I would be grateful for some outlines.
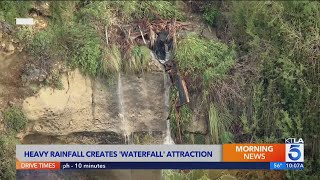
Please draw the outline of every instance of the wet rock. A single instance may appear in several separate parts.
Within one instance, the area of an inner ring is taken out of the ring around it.
[[[159,33],[158,34],[158,38],[156,40],[154,47],[154,51],[156,55],[156,57],[160,60],[167,61],[169,57],[168,56],[172,50],[173,48],[173,39],[169,37],[169,32],[167,31],[163,31]],[[167,46],[167,50],[166,48]]]

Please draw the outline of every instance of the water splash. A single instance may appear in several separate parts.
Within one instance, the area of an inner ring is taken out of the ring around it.
[[[167,123],[166,136],[164,142],[164,144],[169,145],[175,144],[171,136],[170,121],[168,118]]]

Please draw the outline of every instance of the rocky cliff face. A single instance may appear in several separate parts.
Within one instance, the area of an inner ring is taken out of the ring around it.
[[[80,72],[77,70],[62,76],[63,90],[52,89],[48,87],[40,90],[35,96],[25,99],[23,103],[23,110],[29,121],[27,132],[22,135],[25,143],[38,143],[47,141],[47,143],[74,143],[97,144],[109,144],[130,143],[132,134],[143,133],[158,134],[157,139],[164,139],[166,128],[166,121],[168,114],[168,108],[165,102],[166,96],[165,94],[167,86],[165,86],[166,76],[161,72],[143,74],[141,77],[126,75],[120,75],[112,80],[100,79],[92,80],[87,77],[82,76]]]

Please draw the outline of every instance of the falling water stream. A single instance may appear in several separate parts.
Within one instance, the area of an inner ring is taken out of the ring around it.
[[[126,121],[125,113],[125,109],[123,97],[123,93],[122,82],[121,73],[119,73],[118,78],[118,87],[117,91],[118,97],[119,115],[123,129],[123,134],[125,138],[125,144],[129,144],[130,136],[131,132],[129,130],[128,125]]]
[[[164,90],[165,88],[164,95],[164,102],[167,113],[168,111],[168,115],[169,117],[170,108],[170,103],[169,105],[170,97],[170,83],[168,75],[166,73],[162,73],[164,74]],[[170,119],[168,118],[166,121],[166,132],[164,142],[163,144],[175,144],[171,136]]]
[[[168,145],[175,144],[171,136],[170,121],[168,118],[167,123],[166,136],[164,142],[164,144]]]
[[[117,89],[118,101],[119,117],[122,125],[122,132],[125,138],[125,144],[130,144],[132,139],[130,137],[132,133],[131,128],[132,130],[131,124],[132,125],[128,120],[126,116],[126,109],[124,100],[122,76],[120,72],[118,75],[118,85]],[[164,87],[164,107],[166,112],[169,113],[169,102],[170,88],[171,84],[168,75],[164,72],[163,71],[164,81],[163,83]],[[171,136],[170,121],[168,118],[166,121],[166,127],[165,136],[163,140],[163,144],[174,144],[174,142]],[[153,53],[151,53],[153,57],[152,59],[158,63],[158,62],[154,57]]]

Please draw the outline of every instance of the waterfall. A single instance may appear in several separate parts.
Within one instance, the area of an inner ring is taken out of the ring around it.
[[[164,144],[169,145],[175,144],[171,136],[170,121],[168,118],[167,123],[166,136],[164,142]]]
[[[170,82],[167,74],[164,71],[164,87],[165,91],[164,98],[165,108],[168,113],[168,117],[169,115],[170,107],[169,103],[170,99]],[[166,135],[164,140],[164,144],[175,144],[171,136],[170,119],[167,119],[166,122]]]
[[[119,73],[118,78],[118,89],[117,87],[118,101],[119,116],[123,129],[123,134],[125,137],[125,144],[129,144],[130,137],[130,133],[127,126],[129,126],[128,125],[125,118],[125,109],[123,97],[123,93],[122,82],[121,73]]]

